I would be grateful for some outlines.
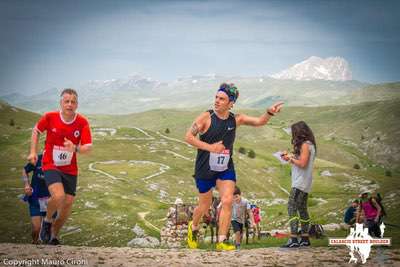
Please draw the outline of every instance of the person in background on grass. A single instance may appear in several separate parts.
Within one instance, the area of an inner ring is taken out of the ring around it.
[[[44,176],[42,169],[42,154],[38,154],[38,159],[35,165],[29,163],[24,166],[22,173],[22,179],[24,183],[24,191],[25,195],[24,200],[29,203],[29,214],[30,212],[32,231],[31,230],[32,237],[32,244],[39,244],[39,235],[42,222],[43,218],[46,216],[47,206],[48,201],[50,194],[45,183]],[[29,182],[29,174],[32,173],[31,180]]]
[[[254,220],[254,228],[255,234],[253,235],[253,239],[256,235],[257,236],[259,240],[260,237],[260,233],[261,229],[260,230],[261,215],[261,211],[259,207],[257,205],[253,204],[252,203],[251,208]]]
[[[365,192],[361,194],[359,207],[357,215],[357,223],[363,223],[367,227],[370,235],[374,237],[381,238],[381,230],[379,226],[382,222],[383,213],[382,210],[383,210],[376,196],[374,196],[369,192]],[[359,218],[363,215],[363,221]]]
[[[241,242],[243,234],[243,227],[246,222],[246,218],[250,218],[250,228],[253,228],[255,224],[254,219],[253,212],[252,214],[250,203],[246,199],[241,196],[241,191],[239,187],[235,186],[234,194],[233,198],[232,211],[231,224],[233,229],[235,241],[235,247],[238,251],[240,248]],[[246,212],[247,214],[249,216],[246,216]]]
[[[308,195],[311,190],[313,175],[313,168],[316,152],[316,144],[314,135],[312,131],[304,121],[294,123],[291,127],[292,138],[291,143],[292,143],[294,152],[290,154],[284,153],[280,156],[291,164],[291,168],[292,186],[288,203],[288,211],[291,235],[287,243],[281,247],[288,248],[295,248],[301,246],[310,246],[309,231],[310,218],[308,213],[307,204]],[[298,239],[298,225],[300,220],[301,226],[301,239],[299,243]]]

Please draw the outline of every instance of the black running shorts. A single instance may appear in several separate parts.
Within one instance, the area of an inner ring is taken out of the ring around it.
[[[62,183],[63,185],[65,194],[68,194],[74,196],[76,195],[77,180],[77,176],[67,174],[57,170],[47,170],[45,171],[44,172],[44,178],[47,186],[48,188],[51,184],[58,183]]]
[[[231,222],[231,223],[234,233],[239,232],[243,232],[243,224],[238,222],[234,220],[232,221]]]

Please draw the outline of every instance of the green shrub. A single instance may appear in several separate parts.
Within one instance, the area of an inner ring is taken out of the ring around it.
[[[255,158],[256,156],[256,152],[255,154],[254,150],[250,149],[248,153],[248,157],[251,158]]]

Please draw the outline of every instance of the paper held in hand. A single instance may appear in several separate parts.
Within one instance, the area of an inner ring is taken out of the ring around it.
[[[288,162],[282,159],[281,156],[283,153],[282,151],[279,151],[272,154],[272,155],[279,160],[281,164],[288,164]]]

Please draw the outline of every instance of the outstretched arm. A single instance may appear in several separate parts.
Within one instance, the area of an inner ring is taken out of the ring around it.
[[[255,126],[256,127],[266,125],[270,118],[281,110],[283,103],[284,102],[278,102],[273,105],[267,109],[265,113],[259,117],[254,117],[243,114],[238,114],[236,117],[236,122],[238,126],[243,125]]]
[[[209,144],[198,139],[197,135],[204,132],[208,126],[207,124],[207,120],[209,120],[209,113],[205,112],[199,116],[193,123],[191,127],[187,130],[185,137],[185,141],[190,144],[199,149],[211,152],[215,152],[218,153],[222,152],[225,148],[221,141],[218,142],[213,144]]]

